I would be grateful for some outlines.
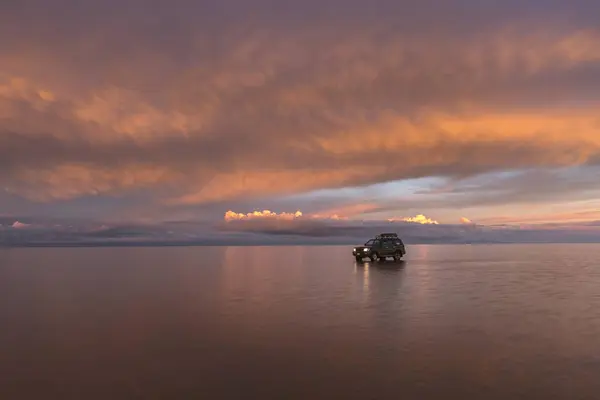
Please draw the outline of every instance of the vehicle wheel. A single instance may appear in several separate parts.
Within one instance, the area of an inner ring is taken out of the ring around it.
[[[402,256],[401,252],[396,252],[394,256],[394,260],[396,261],[400,261],[402,257]]]
[[[363,261],[362,257],[358,256],[355,257],[355,258],[357,262],[361,263]]]
[[[374,262],[380,261],[379,260],[379,255],[376,253],[374,253],[370,255],[371,260]]]

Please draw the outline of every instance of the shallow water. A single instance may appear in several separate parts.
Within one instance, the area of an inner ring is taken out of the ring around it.
[[[598,399],[600,388],[600,245],[545,245],[409,246],[405,262],[357,265],[348,247],[237,247],[14,249],[0,249],[0,398],[86,399],[263,398],[417,399],[432,398],[523,399]]]

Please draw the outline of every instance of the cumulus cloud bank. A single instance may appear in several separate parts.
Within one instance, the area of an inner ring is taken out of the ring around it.
[[[420,244],[443,243],[449,244],[504,243],[600,242],[600,223],[592,221],[568,224],[499,225],[455,224],[423,224],[399,220],[395,221],[309,218],[304,216],[295,218],[278,218],[274,215],[227,219],[215,224],[179,221],[156,223],[137,223],[103,224],[83,221],[58,224],[54,221],[34,221],[22,230],[24,224],[0,219],[0,246],[76,246],[161,245],[246,245],[280,244],[285,245],[320,244],[344,244],[348,245],[362,243],[382,232],[397,232],[406,244]]]
[[[414,217],[393,218],[385,220],[369,219],[321,218],[308,214],[263,211],[244,214],[227,212],[222,224],[217,225],[217,231],[223,233],[242,233],[268,241],[277,240],[286,244],[304,243],[308,240],[317,243],[347,243],[363,241],[383,232],[396,232],[408,243],[414,244],[423,243],[510,243],[533,242],[600,242],[600,230],[597,223],[588,222],[580,222],[564,224],[543,223],[541,219],[537,223],[514,225],[498,223],[491,225],[481,225],[473,223],[470,219],[463,217],[454,224],[441,224],[421,214]]]

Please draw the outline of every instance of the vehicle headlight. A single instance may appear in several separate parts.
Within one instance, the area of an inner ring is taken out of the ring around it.
[[[356,248],[353,248],[354,253],[356,250]]]
[[[370,249],[366,248],[362,250],[365,252],[368,252],[369,250]]]

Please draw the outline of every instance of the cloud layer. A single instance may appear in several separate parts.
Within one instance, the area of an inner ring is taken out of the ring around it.
[[[274,244],[291,245],[316,244],[327,245],[337,244],[354,245],[362,243],[382,232],[396,232],[407,245],[427,244],[528,243],[577,242],[600,242],[600,221],[568,224],[539,224],[531,226],[509,226],[505,225],[489,226],[473,224],[425,224],[400,221],[394,222],[371,220],[343,220],[308,218],[286,218],[263,217],[259,218],[246,218],[224,221],[212,226],[200,223],[178,222],[155,224],[122,224],[108,225],[77,223],[60,223],[29,220],[25,222],[0,219],[0,246],[84,246],[153,245],[254,245]]]
[[[49,10],[40,1],[10,2],[0,7],[0,184],[6,196],[18,196],[40,204],[103,196],[125,198],[143,193],[141,205],[172,209],[232,202],[260,205],[262,199],[301,194],[315,190],[357,186],[424,177],[443,177],[454,188],[437,188],[448,196],[428,197],[431,204],[490,204],[508,199],[538,197],[542,201],[553,198],[552,188],[563,179],[551,172],[555,168],[579,166],[595,171],[600,159],[600,27],[592,15],[600,15],[600,7],[592,2],[498,2],[461,0],[439,1],[376,1],[372,4],[355,1],[310,1],[280,6],[267,1],[177,2],[106,1],[101,4],[60,0]],[[474,182],[484,174],[532,169],[547,177],[546,190],[532,191],[530,185],[544,185],[532,173],[488,182],[478,181],[474,192],[464,182]],[[345,207],[372,204],[371,211],[402,208],[402,199],[365,199]],[[598,179],[581,179],[571,196],[599,189]]]

